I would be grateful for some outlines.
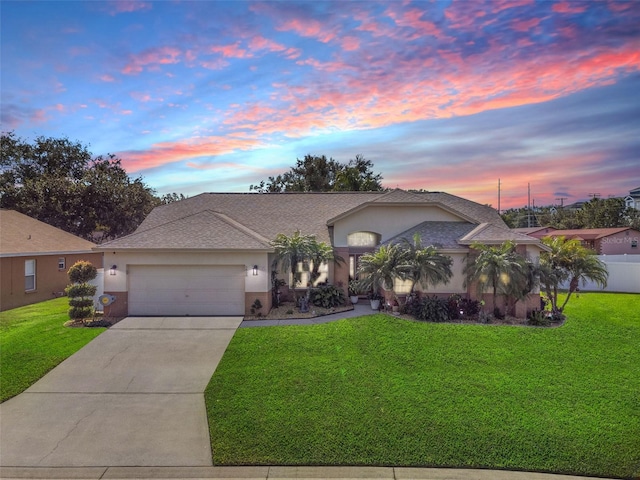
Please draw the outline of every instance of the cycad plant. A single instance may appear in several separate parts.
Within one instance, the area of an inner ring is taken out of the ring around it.
[[[542,239],[543,244],[550,248],[550,252],[542,252],[540,259],[540,279],[546,294],[551,303],[553,312],[562,313],[572,294],[578,289],[580,282],[593,281],[603,288],[607,285],[608,273],[605,264],[598,259],[594,252],[587,249],[576,239],[567,239],[561,237],[547,237]],[[558,294],[559,286],[566,281],[569,282],[567,295],[562,305],[558,306]]]
[[[400,277],[411,282],[410,294],[414,293],[415,286],[419,285],[427,289],[429,285],[435,286],[439,284],[447,284],[453,275],[451,267],[453,262],[451,257],[439,253],[434,246],[423,246],[420,235],[416,233],[413,238],[412,242],[404,238],[400,244],[402,251],[402,259],[403,263],[399,269]]]
[[[476,254],[468,256],[464,272],[466,276],[466,284],[476,282],[480,294],[487,288],[491,288],[494,312],[500,313],[497,304],[498,294],[508,295],[509,291],[523,291],[528,280],[528,267],[525,258],[515,251],[515,242],[507,241],[500,245],[494,246],[474,242],[472,247]]]

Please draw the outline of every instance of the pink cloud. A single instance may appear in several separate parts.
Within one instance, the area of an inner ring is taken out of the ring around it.
[[[540,18],[534,18],[526,20],[516,20],[511,23],[511,28],[516,31],[527,32],[534,28],[538,26],[540,22]]]
[[[129,13],[137,11],[146,11],[152,9],[152,3],[143,1],[131,0],[115,0],[107,2],[107,6],[109,11],[111,15],[116,15],[122,13]]]
[[[140,73],[146,68],[153,68],[160,65],[175,64],[180,62],[179,58],[182,53],[178,48],[165,46],[167,47],[158,47],[145,50],[136,55],[131,55],[129,61],[121,71],[122,74],[134,75]]]
[[[115,77],[111,76],[113,75],[106,74],[104,74],[100,76],[99,79],[104,82],[113,82],[115,81]]]
[[[552,6],[552,11],[559,13],[575,14],[584,12],[587,8],[586,5],[579,4],[575,2],[564,1],[560,1],[562,2],[556,3]]]
[[[414,8],[415,9],[404,10],[404,9],[398,12],[393,9],[388,10],[387,15],[393,19],[397,26],[408,27],[416,31],[416,37],[428,35],[443,39],[447,38],[442,32],[433,22],[422,19],[427,14],[426,10]]]
[[[276,29],[280,31],[293,31],[300,36],[314,38],[323,43],[328,43],[336,37],[336,34],[324,25],[318,21],[313,19],[308,19],[295,18],[282,22]]]
[[[218,53],[227,58],[249,58],[254,57],[252,53],[245,49],[240,48],[238,42],[234,44],[219,46],[213,46],[209,47],[209,51],[213,53]]]
[[[245,151],[263,146],[258,140],[218,136],[210,136],[193,140],[173,142],[164,142],[155,144],[145,151],[137,151],[121,152],[117,155],[122,158],[127,171],[135,172],[160,166],[174,162],[203,157],[213,157],[238,151]]]
[[[281,44],[269,39],[263,37],[258,35],[251,38],[249,45],[250,50],[267,50],[273,52],[281,52],[287,50],[287,47]]]
[[[360,41],[357,37],[353,36],[346,36],[342,38],[341,39],[341,46],[344,51],[354,51],[359,49],[360,45]]]

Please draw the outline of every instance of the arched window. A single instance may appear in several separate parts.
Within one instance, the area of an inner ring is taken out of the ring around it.
[[[379,246],[381,235],[374,232],[361,231],[359,232],[354,232],[347,235],[347,245],[351,247],[376,247],[378,244]]]

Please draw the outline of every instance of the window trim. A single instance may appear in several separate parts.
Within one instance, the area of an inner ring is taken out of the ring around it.
[[[59,257],[58,260],[58,270],[62,271],[66,269],[66,258],[64,257]]]
[[[36,259],[26,259],[25,262],[25,292],[32,292],[36,291],[37,285],[36,281],[37,277],[37,268]],[[30,288],[26,280],[32,277],[32,288]],[[32,269],[28,269],[28,265],[32,265]],[[32,270],[32,273],[29,273],[29,270]]]

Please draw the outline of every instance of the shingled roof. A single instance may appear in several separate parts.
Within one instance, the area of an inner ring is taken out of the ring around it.
[[[478,226],[472,223],[466,222],[426,221],[418,225],[387,240],[384,244],[395,244],[399,243],[404,239],[411,241],[417,233],[420,237],[421,243],[426,246],[429,245],[442,249],[462,249],[467,250],[467,246],[462,246],[458,241]]]
[[[16,211],[1,209],[0,214],[0,256],[4,257],[19,256],[29,256],[49,254],[56,254],[91,253],[95,244]]]
[[[290,235],[299,230],[304,234],[314,234],[319,241],[330,243],[329,226],[337,220],[369,205],[413,206],[417,205],[438,206],[453,213],[473,224],[488,223],[507,228],[500,216],[493,208],[442,192],[408,192],[398,189],[385,192],[276,193],[206,193],[155,208],[133,234],[101,245],[99,249],[168,248],[220,249],[235,248],[248,249],[265,248],[265,243],[282,233]]]

